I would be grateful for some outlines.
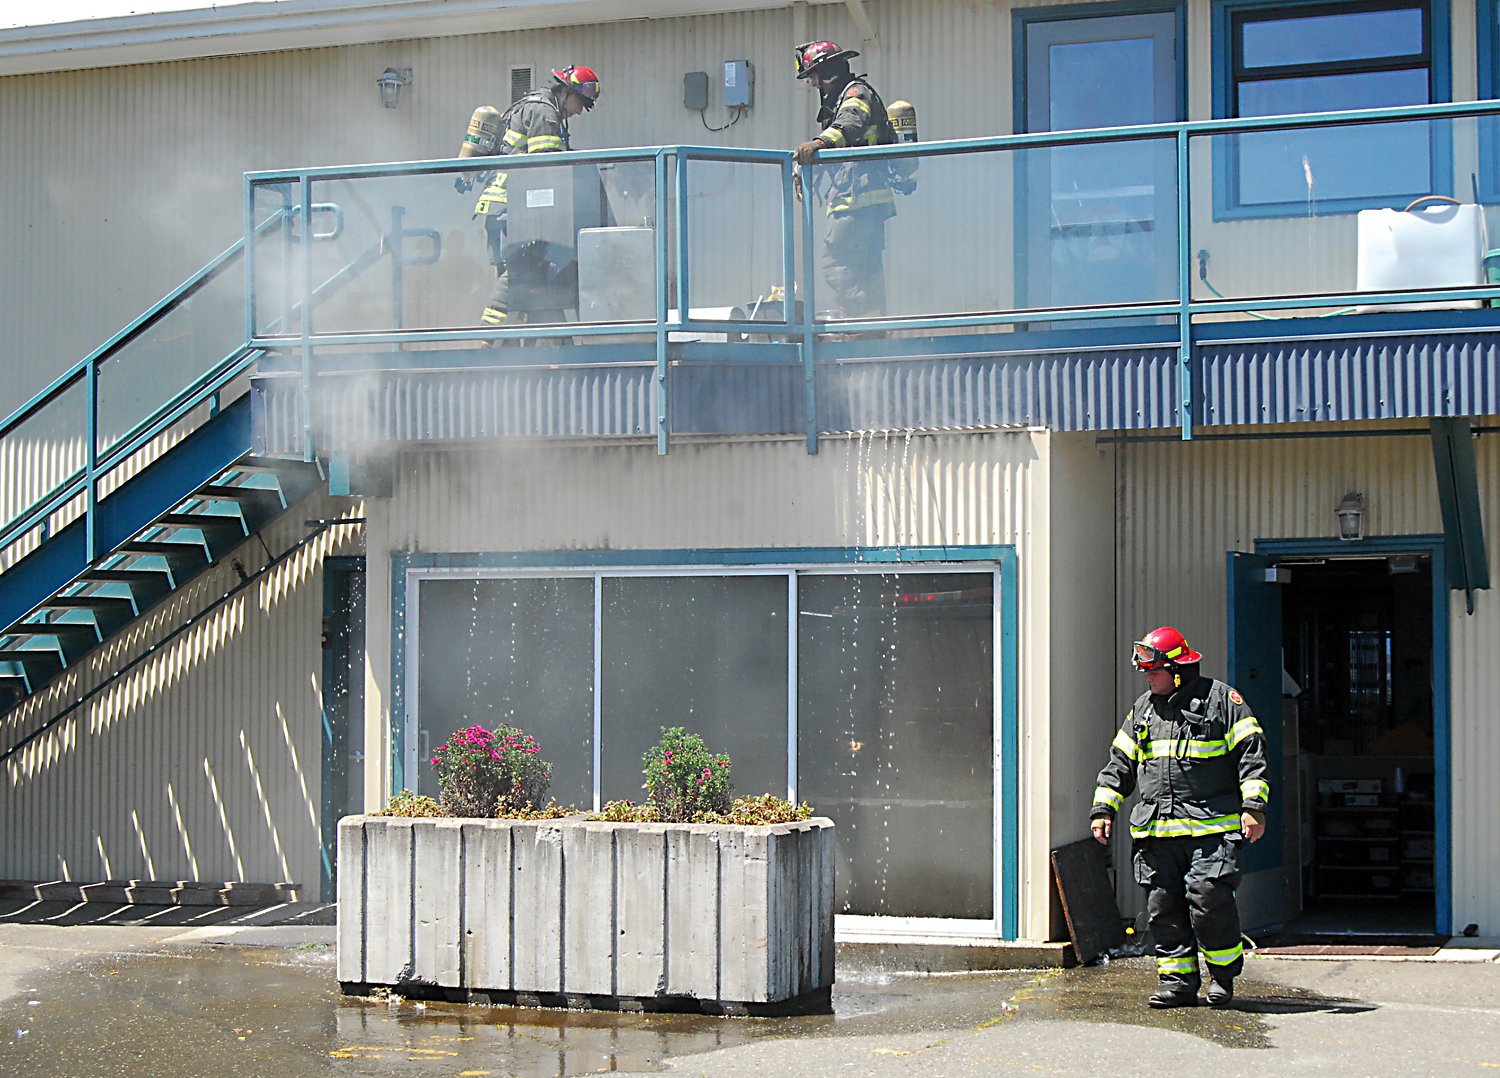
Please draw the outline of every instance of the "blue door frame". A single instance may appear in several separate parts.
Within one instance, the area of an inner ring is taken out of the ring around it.
[[[1434,766],[1434,835],[1435,930],[1438,935],[1450,935],[1452,927],[1451,812],[1451,738],[1449,602],[1444,559],[1445,541],[1444,535],[1413,535],[1405,536],[1383,536],[1350,541],[1324,538],[1286,539],[1256,539],[1255,553],[1286,557],[1415,554],[1430,557],[1432,568],[1433,710]]]

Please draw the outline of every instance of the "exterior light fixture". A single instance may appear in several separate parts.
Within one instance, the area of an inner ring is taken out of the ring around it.
[[[1365,502],[1363,494],[1358,492],[1349,492],[1343,497],[1336,510],[1338,521],[1338,536],[1340,540],[1350,541],[1363,539],[1365,534]]]
[[[382,107],[393,109],[399,107],[403,87],[411,83],[412,69],[388,67],[377,80]]]

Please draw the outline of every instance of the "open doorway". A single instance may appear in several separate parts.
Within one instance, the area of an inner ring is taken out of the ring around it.
[[[1435,808],[1438,787],[1434,749],[1435,684],[1432,559],[1423,553],[1378,556],[1280,559],[1287,732],[1295,719],[1299,822],[1295,832],[1304,914],[1290,929],[1312,935],[1429,936],[1437,931],[1436,893],[1438,848]]]

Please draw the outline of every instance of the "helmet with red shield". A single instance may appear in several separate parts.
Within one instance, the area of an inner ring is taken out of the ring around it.
[[[585,109],[592,109],[597,101],[600,93],[600,79],[591,68],[579,65],[574,65],[562,70],[553,70],[554,83],[578,95],[583,100]]]
[[[1142,671],[1167,670],[1176,673],[1181,667],[1201,663],[1202,655],[1192,649],[1178,630],[1169,626],[1162,626],[1151,631],[1133,645],[1132,663],[1135,668]]]

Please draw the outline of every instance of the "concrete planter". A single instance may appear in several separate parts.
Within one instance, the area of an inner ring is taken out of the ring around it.
[[[833,978],[833,823],[825,818],[767,827],[352,816],[340,821],[338,859],[338,977],[346,993],[363,994],[383,985],[407,995],[463,1001],[487,993],[491,1002],[635,1009],[695,1009],[731,1013],[779,1013],[826,1006]]]

